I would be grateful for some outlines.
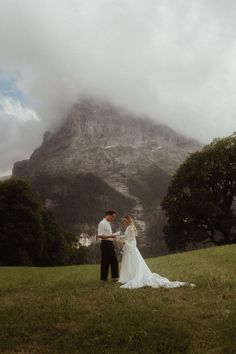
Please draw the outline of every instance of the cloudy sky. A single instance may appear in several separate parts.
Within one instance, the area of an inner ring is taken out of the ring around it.
[[[28,157],[41,142],[43,133],[47,129],[55,129],[69,110],[72,104],[82,97],[91,97],[119,105],[141,115],[147,115],[170,126],[177,131],[206,143],[214,137],[229,135],[236,130],[236,2],[231,0],[61,0],[0,0],[0,175],[8,174],[14,162]]]

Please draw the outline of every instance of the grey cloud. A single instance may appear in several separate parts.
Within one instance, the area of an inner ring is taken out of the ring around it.
[[[0,40],[1,46],[0,69],[16,76],[18,81],[18,86],[24,94],[27,104],[35,110],[46,128],[56,127],[67,113],[73,103],[81,97],[95,97],[120,105],[138,114],[148,115],[159,122],[163,122],[180,132],[206,142],[217,136],[227,135],[235,131],[235,120],[236,102],[235,98],[236,78],[235,56],[236,52],[236,23],[234,17],[236,6],[234,1],[206,0],[129,0],[43,0],[39,1],[25,0],[5,1],[0,2]]]
[[[7,175],[11,174],[11,169],[14,163],[14,162],[28,158],[33,150],[38,147],[41,143],[43,131],[42,126],[39,121],[32,120],[30,121],[22,121],[15,119],[15,117],[7,115],[0,113],[0,149],[1,153],[0,158],[0,175]]]

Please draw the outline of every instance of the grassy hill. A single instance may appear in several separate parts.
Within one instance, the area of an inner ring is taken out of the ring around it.
[[[16,267],[0,267],[0,353],[42,354],[47,353],[162,353],[221,354],[236,353],[236,245],[232,245],[167,256],[147,260],[152,270],[173,279],[184,280],[196,283],[196,288],[162,289],[145,288],[136,290],[120,289],[118,285],[110,282],[103,286],[99,281],[99,266],[93,265],[46,268]]]

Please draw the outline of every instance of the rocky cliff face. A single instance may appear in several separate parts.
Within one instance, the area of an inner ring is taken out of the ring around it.
[[[151,165],[158,166],[169,175],[173,173],[188,155],[201,147],[199,143],[178,134],[166,126],[154,122],[146,118],[135,117],[124,111],[103,103],[91,102],[82,102],[74,106],[72,111],[59,130],[54,133],[46,132],[41,146],[33,152],[29,160],[16,162],[13,169],[13,175],[30,179],[34,179],[41,175],[48,175],[52,176],[65,173],[69,174],[91,173],[100,178],[118,191],[134,198],[136,202],[133,213],[139,224],[141,232],[144,236],[145,227],[143,203],[137,196],[132,194],[128,187],[130,178],[137,176]]]
[[[49,132],[45,133],[42,145],[31,155],[30,159],[15,163],[13,170],[13,175],[32,177],[41,173],[54,174],[64,171],[74,173],[94,173],[119,189],[119,183],[126,183],[127,177],[152,164],[156,164],[168,173],[173,173],[178,165],[185,159],[187,155],[200,147],[199,143],[179,135],[164,125],[160,125],[144,118],[136,118],[123,111],[117,109],[108,105],[88,102],[84,102],[75,106],[67,119],[60,129],[53,134]]]

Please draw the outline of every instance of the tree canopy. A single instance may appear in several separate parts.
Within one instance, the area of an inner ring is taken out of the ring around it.
[[[20,179],[13,178],[0,183],[0,265],[59,265],[68,263],[70,255],[70,248],[64,232],[57,223],[55,218],[52,212],[43,207],[39,197],[26,182]]]
[[[204,147],[203,150],[192,154],[186,160],[179,168],[173,177],[166,196],[162,202],[162,207],[167,217],[168,222],[164,229],[166,236],[167,243],[170,249],[185,249],[188,244],[194,242],[210,242],[217,245],[232,243],[236,243],[236,212],[234,203],[236,194],[236,133],[226,138],[220,139],[214,139],[212,143]]]

